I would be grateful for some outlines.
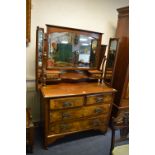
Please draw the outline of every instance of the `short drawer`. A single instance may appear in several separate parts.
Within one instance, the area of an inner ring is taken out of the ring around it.
[[[50,112],[50,123],[53,122],[67,120],[78,118],[84,117],[83,116],[83,109],[81,108],[77,108],[75,109],[69,109],[65,110],[53,111]]]
[[[75,107],[82,106],[84,102],[84,97],[69,97],[65,98],[61,98],[55,99],[50,99],[50,109],[52,110],[57,109],[61,109]]]
[[[109,113],[110,108],[110,104],[102,104],[104,105],[90,106],[84,107],[84,111],[83,109],[84,113],[84,116],[94,116],[103,114],[108,115]]]
[[[94,95],[89,95],[85,98],[88,98],[86,99],[86,103],[87,105],[94,104],[110,103],[111,103],[113,98],[112,94],[96,94]]]
[[[91,77],[94,78],[101,78],[101,74],[92,74]]]
[[[59,78],[59,74],[47,74],[47,79],[55,79]]]

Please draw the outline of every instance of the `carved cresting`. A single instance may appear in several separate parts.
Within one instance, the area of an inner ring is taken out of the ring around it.
[[[47,41],[47,36],[48,35],[44,34],[44,38],[43,47],[43,61],[42,74],[42,85],[45,86],[46,84],[46,80],[47,76],[46,71],[46,64],[47,56],[47,52],[46,45],[45,45]],[[45,43],[44,44],[44,42],[45,42]]]

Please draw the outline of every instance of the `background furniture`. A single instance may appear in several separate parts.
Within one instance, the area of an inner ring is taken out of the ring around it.
[[[129,118],[129,75],[129,7],[125,7],[123,8],[117,9],[118,13],[118,20],[116,33],[116,37],[119,38],[119,43],[116,61],[114,68],[113,80],[111,86],[117,90],[117,92],[115,96],[114,101],[112,112],[112,116],[116,118],[118,124],[121,124],[123,121],[124,117]],[[123,137],[128,135],[128,129],[126,128],[122,129],[121,130],[121,134]]]
[[[34,126],[32,121],[31,110],[28,108],[26,108],[26,149],[27,151],[32,153],[33,152],[34,138]]]
[[[48,145],[53,143],[57,139],[66,135],[74,133],[93,129],[103,131],[101,132],[106,132],[109,122],[113,100],[114,94],[116,90],[107,86],[99,81],[102,77],[102,71],[100,68],[100,63],[104,55],[101,52],[101,39],[102,35],[101,33],[84,30],[70,28],[57,26],[46,25],[47,27],[47,32],[45,35],[43,29],[38,27],[37,28],[36,69],[36,78],[37,80],[36,87],[41,93],[41,116],[42,124],[44,135],[44,146],[47,150]]]
[[[124,117],[122,116],[121,117],[121,118],[117,117],[118,118],[114,118],[114,116],[111,120],[111,127],[112,131],[111,144],[110,154],[112,155],[113,153],[113,152],[115,145],[116,142],[120,142],[128,139],[128,136],[125,136],[128,134],[129,130],[129,120],[128,115],[124,115]],[[116,141],[115,136],[116,138],[115,134],[116,130],[121,130],[122,128],[125,132],[126,130],[126,134],[123,138],[121,135],[121,138]],[[122,123],[117,123],[120,121],[119,119],[122,119],[122,118],[123,117],[123,119],[124,120],[120,122]]]

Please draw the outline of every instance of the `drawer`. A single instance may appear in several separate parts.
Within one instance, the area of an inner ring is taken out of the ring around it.
[[[86,99],[86,103],[87,105],[94,104],[110,103],[111,103],[113,98],[112,94],[96,94],[94,95],[89,95],[85,98],[88,98]]]
[[[50,109],[52,110],[57,109],[61,109],[75,107],[82,106],[84,102],[84,97],[69,97],[65,98],[61,98],[55,99],[50,99]]]
[[[102,104],[104,105],[90,106],[84,107],[84,116],[87,116],[100,115],[102,114],[107,115],[109,114],[110,106],[110,104]]]
[[[59,74],[47,74],[47,79],[55,79],[59,78]]]
[[[107,118],[108,117],[103,116],[102,117],[98,117],[87,120],[83,122],[83,127],[84,129],[88,129],[97,128],[101,126],[104,127],[102,126],[107,126],[107,121],[108,123]]]
[[[50,133],[55,134],[64,133],[69,132],[78,131],[82,129],[82,123],[78,121],[75,122],[69,123],[68,123],[50,124]]]
[[[78,108],[74,109],[69,109],[65,110],[53,111],[50,112],[50,122],[54,122],[59,121],[68,120],[72,119],[79,118],[83,117],[83,109],[81,108]]]
[[[101,74],[92,74],[91,77],[96,78],[101,78]]]
[[[105,126],[106,128],[107,124],[107,120],[106,117],[102,116],[103,117],[94,118],[86,120],[76,121],[68,123],[64,123],[50,124],[49,131],[52,134],[57,134],[70,132],[81,131],[89,129],[97,128],[101,126],[103,127]]]

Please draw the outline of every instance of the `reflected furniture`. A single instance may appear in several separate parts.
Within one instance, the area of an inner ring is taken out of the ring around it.
[[[101,54],[101,39],[102,35],[101,33],[84,30],[70,28],[50,25],[46,25],[47,29],[46,33],[44,33],[44,29],[37,27],[36,62],[36,88],[41,94],[41,123],[43,128],[44,146],[45,149],[57,139],[70,134],[83,131],[90,130],[99,130],[104,133],[108,127],[111,111],[114,95],[116,90],[110,87],[105,84],[100,82],[103,71],[99,69],[101,64],[100,64],[103,54]]]
[[[33,152],[34,140],[34,125],[32,121],[32,117],[30,108],[26,108],[26,150],[27,152],[31,152],[32,153]]]

